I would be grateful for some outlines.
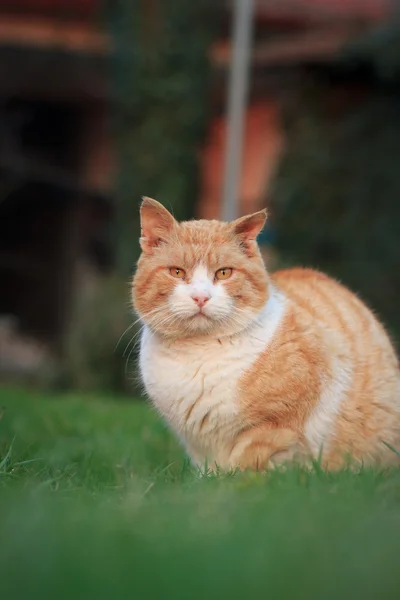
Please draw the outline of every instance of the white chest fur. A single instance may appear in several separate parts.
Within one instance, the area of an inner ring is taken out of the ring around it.
[[[215,462],[223,466],[227,462],[233,437],[241,429],[240,402],[237,392],[239,380],[270,343],[282,319],[285,307],[284,298],[275,290],[255,322],[243,334],[227,339],[202,338],[168,343],[145,327],[141,338],[140,365],[142,378],[147,392],[155,406],[179,436],[194,461],[202,466],[206,460],[211,464]]]

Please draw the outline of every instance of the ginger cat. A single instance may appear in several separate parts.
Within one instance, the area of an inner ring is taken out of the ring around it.
[[[145,197],[141,207],[141,254],[133,281],[133,304],[144,325],[141,339],[140,368],[145,388],[154,405],[176,433],[195,464],[224,469],[239,468],[264,469],[289,460],[308,461],[309,457],[320,458],[324,467],[334,469],[346,465],[350,455],[353,464],[395,464],[399,458],[386,444],[400,451],[400,370],[394,350],[384,329],[369,309],[345,287],[321,273],[308,269],[290,269],[268,275],[255,239],[265,224],[266,212],[261,211],[229,223],[202,220],[178,223],[162,205]]]

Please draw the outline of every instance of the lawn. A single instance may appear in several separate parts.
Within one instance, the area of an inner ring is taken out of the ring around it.
[[[325,474],[317,465],[312,473],[294,469],[263,474],[238,474],[216,477],[198,473],[190,467],[175,441],[158,418],[144,403],[131,400],[70,395],[47,396],[21,390],[4,388],[0,390],[0,405],[5,407],[0,422],[0,599],[32,600],[143,598],[199,598],[342,599],[400,598],[400,471]]]

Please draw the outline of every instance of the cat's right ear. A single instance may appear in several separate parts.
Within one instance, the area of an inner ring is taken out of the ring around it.
[[[174,218],[164,206],[155,200],[147,197],[143,197],[140,212],[141,231],[140,244],[141,248],[144,253],[151,254],[155,248],[167,239],[177,224]]]

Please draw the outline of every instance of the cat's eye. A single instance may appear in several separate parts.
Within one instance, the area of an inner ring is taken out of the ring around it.
[[[177,278],[182,279],[184,278],[186,273],[185,272],[183,269],[176,267],[171,267],[169,270],[170,274],[174,277]]]
[[[217,270],[215,274],[215,279],[220,280],[225,280],[229,278],[232,274],[232,268],[222,268],[218,270]]]

